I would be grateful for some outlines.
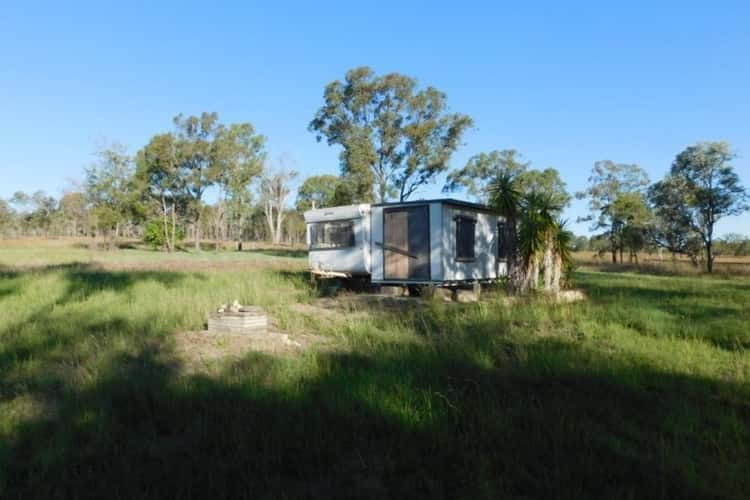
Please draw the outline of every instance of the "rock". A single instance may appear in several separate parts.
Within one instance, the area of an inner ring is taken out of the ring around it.
[[[408,288],[400,286],[382,285],[384,286],[380,286],[379,294],[389,296],[404,296],[408,295]]]
[[[585,293],[581,290],[565,290],[557,293],[554,297],[555,302],[560,303],[571,303],[584,300],[586,299]]]
[[[436,287],[430,286],[422,289],[422,296],[426,299],[430,300],[434,300],[451,301],[452,299],[453,292],[450,288]]]
[[[453,299],[457,302],[463,303],[476,302],[479,300],[479,294],[475,290],[463,289],[456,289],[453,294]]]

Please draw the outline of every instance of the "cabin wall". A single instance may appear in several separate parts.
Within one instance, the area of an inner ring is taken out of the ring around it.
[[[442,204],[425,202],[428,208],[430,247],[429,249],[430,269],[429,281],[441,281],[443,275],[442,256],[443,252],[442,243]],[[373,282],[384,281],[384,253],[382,245],[384,241],[383,223],[384,219],[384,209],[393,208],[398,206],[391,206],[387,207],[372,207],[370,224],[371,236],[370,254],[372,274],[371,278]]]
[[[382,281],[384,274],[384,258],[382,244],[384,239],[383,234],[383,207],[372,207],[370,221],[370,250],[371,268],[372,272],[371,277],[371,281]]]
[[[503,218],[491,213],[446,204],[442,206],[443,230],[442,240],[443,254],[442,258],[443,276],[443,281],[479,280],[494,279],[505,274],[505,262],[498,262],[498,243],[497,224]],[[456,219],[459,215],[476,219],[475,236],[474,259],[470,261],[457,261],[456,256]]]
[[[330,271],[346,272],[356,274],[367,274],[371,272],[370,237],[370,223],[369,206],[366,210],[361,208],[357,212],[343,211],[353,207],[335,207],[322,214],[309,212],[308,223],[306,230],[308,249],[311,243],[310,222],[321,222],[341,220],[353,220],[354,243],[353,247],[329,249],[310,250],[308,256],[309,268]],[[350,217],[355,213],[359,214],[355,217]]]
[[[443,233],[443,212],[441,203],[431,203],[429,207],[430,241],[430,253],[431,281],[443,281],[443,268],[442,261],[444,252],[442,243]]]

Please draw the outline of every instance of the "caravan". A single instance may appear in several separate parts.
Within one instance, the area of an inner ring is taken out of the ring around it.
[[[437,199],[396,203],[364,204],[309,210],[305,213],[310,269],[315,276],[344,278],[367,277],[375,285],[419,285],[452,286],[466,283],[496,280],[506,274],[507,261],[503,253],[504,246],[500,240],[503,234],[504,219],[487,206],[451,199]]]

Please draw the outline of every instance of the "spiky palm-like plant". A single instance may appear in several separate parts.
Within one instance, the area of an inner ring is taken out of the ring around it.
[[[532,191],[524,197],[521,207],[519,230],[519,248],[524,270],[521,291],[525,292],[537,288],[540,269],[543,264],[545,272],[545,290],[551,289],[553,272],[553,242],[557,227],[555,216],[562,208],[547,195]]]
[[[557,229],[554,235],[552,248],[553,254],[553,273],[551,289],[554,293],[561,289],[560,282],[562,275],[572,268],[573,261],[572,252],[572,248],[575,237],[573,233],[566,228],[567,221],[563,220],[556,221]]]
[[[505,219],[504,232],[502,240],[505,247],[505,255],[507,256],[508,286],[510,292],[516,292],[522,286],[523,278],[523,271],[518,249],[518,218],[522,200],[522,196],[518,186],[517,178],[509,173],[501,173],[490,185],[488,189],[490,203]]]

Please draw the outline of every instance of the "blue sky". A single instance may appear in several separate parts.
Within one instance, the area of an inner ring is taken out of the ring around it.
[[[640,164],[654,180],[663,177],[676,152],[699,140],[729,140],[740,156],[734,164],[745,185],[750,185],[750,7],[748,2],[563,2],[348,2],[260,3],[78,2],[74,4],[28,2],[4,3],[0,17],[0,195],[8,198],[14,191],[43,189],[58,196],[71,179],[78,179],[98,141],[121,141],[134,152],[155,133],[170,130],[173,115],[217,111],[224,122],[249,121],[268,138],[269,157],[288,156],[303,175],[338,172],[338,150],[317,142],[306,126],[322,102],[323,86],[357,65],[369,65],[379,73],[398,71],[445,91],[452,109],[472,116],[477,124],[451,162],[458,168],[474,153],[514,147],[537,167],[557,167],[572,192],[583,188],[594,161],[603,159]],[[718,231],[750,233],[750,213],[721,222]],[[565,214],[572,220],[585,213],[585,202],[576,201]],[[419,193],[418,197],[438,196],[442,180]],[[583,234],[585,223],[573,227]]]

